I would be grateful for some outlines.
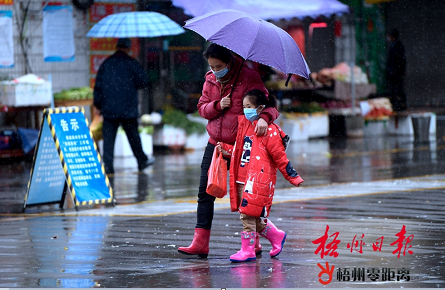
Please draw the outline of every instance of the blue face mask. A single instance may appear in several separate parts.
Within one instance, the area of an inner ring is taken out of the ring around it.
[[[218,71],[213,71],[212,69],[213,74],[218,78],[220,79],[224,77],[229,71],[229,69],[227,67],[226,65],[226,67]]]
[[[252,122],[258,119],[259,115],[257,113],[257,109],[255,108],[244,108],[244,114],[247,120],[250,120],[248,121]]]

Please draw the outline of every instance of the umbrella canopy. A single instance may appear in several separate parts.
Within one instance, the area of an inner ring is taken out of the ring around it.
[[[264,19],[278,20],[282,18],[289,19],[294,17],[299,18],[309,17],[328,16],[335,14],[339,15],[350,12],[348,6],[336,0],[249,0],[217,0],[219,1],[209,0],[194,1],[186,0],[173,0],[172,5],[183,8],[186,14],[196,17],[216,10],[225,9],[232,9],[244,12],[256,17]]]
[[[87,37],[108,37],[113,38],[136,37],[153,37],[173,35],[184,33],[185,31],[181,26],[166,16],[156,12],[127,12],[123,13],[119,13],[110,15],[102,19],[90,29],[91,30],[87,33]]]
[[[287,74],[296,74],[309,79],[310,71],[302,54],[296,43],[288,33],[271,23],[235,10],[225,9],[203,15],[192,19],[186,22],[185,28],[195,31],[209,41],[218,44],[227,48],[238,54],[244,58],[264,64],[275,68]]]

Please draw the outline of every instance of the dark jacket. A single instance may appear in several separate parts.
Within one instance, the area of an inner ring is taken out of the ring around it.
[[[232,103],[229,109],[222,110],[220,106],[221,99],[230,93],[235,81],[234,75],[227,84],[222,88],[220,83],[216,79],[215,75],[210,71],[205,75],[205,82],[203,86],[202,94],[197,105],[199,113],[202,117],[208,120],[207,131],[210,137],[209,142],[215,146],[218,142],[222,142],[233,145],[235,142],[238,126],[238,116],[244,114],[243,111],[242,99],[247,92],[253,89],[258,89],[267,94],[269,94],[263,83],[259,74],[248,67],[244,64],[238,77],[237,82],[233,91],[231,98]],[[274,108],[267,108],[261,112],[261,116],[266,122],[270,123],[277,119],[279,115],[278,111]],[[241,67],[241,60],[236,59],[232,69],[234,73],[238,72]]]
[[[139,62],[122,51],[117,51],[105,60],[101,65],[97,73],[94,91],[94,104],[101,112],[104,118],[117,119],[129,119],[138,117],[138,99],[137,90],[148,86],[148,76]]]
[[[405,49],[403,45],[400,40],[394,40],[391,44],[388,55],[387,63],[386,68],[386,76],[388,81],[392,81],[403,80],[405,74],[406,66]]]

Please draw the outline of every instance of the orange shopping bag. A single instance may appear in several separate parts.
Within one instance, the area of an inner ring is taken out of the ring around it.
[[[222,154],[217,152],[217,148],[215,147],[211,164],[208,173],[208,180],[206,192],[210,195],[215,197],[220,198],[224,197],[227,193],[227,161],[223,159]]]

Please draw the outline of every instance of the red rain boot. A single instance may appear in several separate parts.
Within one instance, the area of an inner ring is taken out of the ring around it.
[[[266,228],[259,234],[269,240],[271,243],[273,248],[270,252],[270,257],[275,257],[280,254],[287,236],[285,232],[279,229],[269,220],[265,219],[266,224]]]
[[[255,254],[258,255],[262,253],[262,247],[260,243],[260,237],[258,233],[256,233],[255,242]]]
[[[179,252],[190,255],[197,255],[201,258],[207,258],[209,251],[209,246],[210,232],[212,232],[208,229],[199,228],[195,228],[195,231],[193,240],[189,247],[179,247],[178,250]]]
[[[241,239],[242,243],[241,250],[240,250],[235,254],[230,256],[230,261],[235,262],[245,262],[253,260],[256,260],[255,249],[254,251],[255,246],[255,242],[256,232],[241,232]]]

